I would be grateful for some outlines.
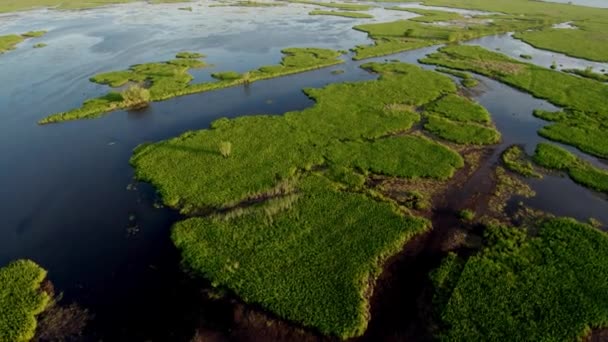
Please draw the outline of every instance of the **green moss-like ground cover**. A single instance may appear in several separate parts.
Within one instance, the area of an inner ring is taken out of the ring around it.
[[[18,260],[4,267],[0,268],[0,341],[21,342],[30,341],[34,336],[36,328],[36,315],[40,314],[49,305],[50,297],[44,292],[40,291],[39,287],[46,276],[46,271],[33,262],[28,260]]]
[[[580,340],[590,332],[593,327],[608,327],[608,235],[589,226],[563,217],[540,222],[530,229],[499,227],[487,228],[485,239],[487,243],[482,251],[464,261],[451,254],[431,276],[436,289],[435,302],[436,308],[445,326],[439,337],[444,341],[571,341]]]
[[[608,85],[596,81],[583,78],[525,63],[495,52],[489,51],[477,46],[449,46],[440,49],[437,53],[431,54],[420,61],[424,63],[433,64],[456,69],[471,71],[488,76],[507,84],[530,93],[536,97],[543,98],[556,105],[566,108],[565,114],[557,118],[544,116],[543,119],[555,121],[552,125],[543,128],[539,133],[547,138],[573,145],[586,152],[603,157],[608,156],[608,144],[604,137],[608,135],[608,128],[605,123],[608,115]]]
[[[349,3],[327,2],[321,2],[302,0],[287,0],[287,2],[296,3],[306,4],[324,7],[334,8],[342,10],[353,11],[366,11],[372,8],[374,6],[359,4]]]
[[[355,12],[331,11],[316,10],[309,12],[309,15],[322,15],[337,16],[351,18],[374,18],[374,16],[370,14],[364,13]]]
[[[520,174],[527,177],[536,177],[541,179],[542,175],[535,171],[534,167],[528,157],[524,151],[520,146],[515,145],[511,146],[504,151],[501,158],[506,168],[512,171]]]
[[[290,48],[283,50],[284,56],[281,63],[277,65],[267,66],[242,74],[240,78],[223,79],[213,82],[190,84],[192,77],[188,72],[189,68],[205,66],[204,62],[193,58],[185,58],[192,55],[180,53],[176,59],[166,62],[159,62],[135,65],[126,71],[116,71],[92,76],[91,81],[116,87],[132,82],[141,82],[145,80],[150,82],[149,90],[152,101],[159,101],[180,96],[230,87],[301,72],[338,64],[344,62],[339,58],[340,53],[332,50],[313,48]],[[72,120],[94,118],[114,110],[129,108],[130,104],[122,99],[121,93],[111,92],[102,97],[86,101],[82,107],[65,112],[53,114],[39,121],[39,124],[44,124]],[[216,76],[225,76],[229,73],[215,73]]]
[[[380,273],[380,262],[399,251],[407,240],[426,229],[429,225],[423,220],[403,216],[392,205],[374,201],[361,194],[338,191],[332,188],[329,181],[318,176],[308,176],[299,186],[300,195],[293,207],[269,217],[264,211],[256,211],[248,215],[226,220],[203,218],[193,218],[179,223],[174,227],[172,239],[182,252],[186,265],[213,280],[216,285],[228,287],[246,301],[260,303],[266,308],[286,319],[316,328],[323,333],[344,338],[361,335],[366,329],[368,317],[367,299],[371,281]]]
[[[47,33],[45,31],[30,31],[20,35],[16,34],[6,35],[0,36],[0,54],[1,54],[7,51],[15,49],[16,45],[20,43],[29,38],[40,37]]]
[[[576,182],[586,187],[602,192],[608,193],[608,171],[594,166],[588,162],[578,157],[566,150],[553,144],[542,143],[537,146],[534,157],[534,161],[538,164],[546,168],[564,171]]]
[[[138,178],[156,186],[166,204],[186,214],[199,216],[175,224],[172,238],[182,253],[185,266],[210,280],[217,286],[232,291],[246,302],[258,304],[285,319],[343,338],[358,336],[365,331],[369,317],[368,302],[371,288],[384,260],[401,250],[406,240],[430,227],[427,221],[406,216],[401,208],[386,199],[379,200],[364,184],[369,172],[404,178],[449,179],[464,163],[463,158],[448,147],[417,134],[406,133],[420,118],[415,109],[458,90],[449,77],[405,63],[369,63],[362,67],[381,75],[378,80],[328,85],[320,89],[306,89],[307,93],[317,104],[307,109],[278,116],[262,115],[216,120],[209,129],[186,133],[179,137],[138,147],[131,160]],[[210,208],[224,209],[210,215]],[[230,145],[229,154],[223,147]]]

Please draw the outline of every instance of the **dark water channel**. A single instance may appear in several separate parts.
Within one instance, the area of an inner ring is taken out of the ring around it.
[[[229,89],[177,98],[154,104],[145,110],[136,112],[119,111],[98,119],[43,126],[36,125],[36,121],[47,114],[79,105],[83,99],[105,93],[105,88],[88,82],[86,78],[98,71],[124,68],[134,63],[168,59],[174,51],[187,49],[206,52],[216,69],[241,71],[279,61],[281,48],[287,46],[314,46],[344,49],[366,42],[366,36],[350,29],[353,21],[331,18],[308,23],[300,12],[287,9],[269,16],[282,14],[282,19],[268,23],[265,17],[245,20],[241,16],[251,17],[236,10],[233,19],[239,23],[237,30],[218,20],[214,33],[198,38],[174,38],[191,35],[198,19],[185,16],[191,26],[179,26],[184,32],[173,32],[172,18],[166,18],[146,34],[128,30],[122,24],[131,19],[129,11],[145,24],[150,14],[144,5],[128,5],[125,13],[112,10],[85,11],[77,21],[70,12],[53,12],[50,20],[46,11],[16,16],[1,16],[0,31],[25,31],[37,28],[50,28],[48,52],[34,56],[38,51],[25,47],[0,57],[0,188],[4,196],[0,208],[0,266],[19,258],[31,258],[47,269],[56,288],[64,291],[66,301],[76,301],[96,315],[83,339],[111,341],[187,341],[193,336],[197,325],[204,324],[221,332],[230,329],[231,311],[223,305],[204,302],[200,293],[205,281],[192,279],[179,268],[179,256],[169,239],[170,225],[181,218],[176,212],[153,205],[158,201],[151,185],[133,184],[133,171],[128,162],[133,148],[141,143],[169,138],[189,130],[206,128],[216,118],[256,114],[279,114],[308,107],[314,104],[300,91],[307,87],[321,87],[329,83],[372,79],[376,77],[357,67],[363,62],[351,62],[330,68]],[[535,108],[556,109],[550,104],[486,78],[481,78],[480,92],[475,98],[490,111],[504,139],[489,162],[494,164],[504,148],[512,144],[523,144],[530,153],[541,139],[536,132],[544,123],[530,115]],[[556,175],[530,182],[538,196],[525,201],[532,207],[585,220],[591,216],[608,223],[608,202],[605,197],[577,185],[567,178]],[[374,60],[396,59],[413,63],[436,48],[428,48]],[[109,17],[115,22],[107,32],[100,28]],[[212,69],[197,73],[197,81],[205,80]],[[332,75],[331,70],[344,69],[344,74]],[[204,18],[213,22],[213,13]]]

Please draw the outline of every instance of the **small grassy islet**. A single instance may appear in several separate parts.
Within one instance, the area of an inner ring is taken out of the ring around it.
[[[535,170],[533,165],[529,158],[524,151],[520,146],[515,145],[511,146],[504,151],[501,158],[506,168],[512,171],[520,174],[527,177],[531,177],[542,178],[542,175]]]
[[[289,48],[282,50],[284,56],[280,64],[260,67],[259,69],[243,73],[240,78],[223,79],[213,82],[190,84],[192,77],[187,71],[191,68],[199,68],[207,65],[199,59],[202,54],[185,52],[179,53],[176,59],[169,61],[135,65],[126,71],[118,71],[100,74],[92,77],[90,81],[115,87],[122,86],[130,82],[140,83],[148,80],[150,84],[148,88],[151,96],[150,101],[160,101],[175,97],[241,85],[253,82],[311,70],[338,64],[343,62],[339,57],[341,53],[333,50],[313,48]],[[114,110],[130,108],[129,103],[125,102],[121,93],[111,92],[104,96],[86,101],[82,107],[70,111],[53,114],[39,121],[39,124],[45,124],[71,120],[94,118]],[[221,72],[214,74],[219,78],[224,77],[232,73]]]
[[[461,85],[467,88],[472,88],[476,87],[479,83],[480,82],[469,73],[464,72],[445,68],[437,68],[436,71],[449,74],[454,76],[457,77],[461,78]]]
[[[541,166],[551,169],[564,171],[576,182],[588,188],[601,192],[608,193],[608,171],[594,166],[588,162],[578,157],[566,150],[553,144],[541,143],[537,145],[534,157],[534,161]]]
[[[365,19],[374,18],[374,16],[370,14],[364,13],[355,12],[331,11],[318,10],[314,10],[314,11],[309,12],[309,15],[322,15],[335,16],[351,18],[360,18]]]
[[[40,290],[40,286],[46,276],[47,272],[35,263],[29,260],[18,260],[0,269],[0,341],[22,342],[29,341],[34,337],[36,326],[36,316],[45,310],[49,304],[51,299],[48,294]]]
[[[0,54],[15,49],[16,45],[17,45],[27,39],[30,38],[40,37],[47,33],[46,31],[31,31],[21,34],[16,34],[6,35],[0,36]]]
[[[528,228],[493,226],[486,228],[485,237],[486,244],[481,251],[465,260],[451,253],[431,275],[435,290],[434,304],[437,312],[444,325],[438,337],[446,341],[571,341],[580,340],[590,332],[592,327],[608,327],[608,235],[592,227],[567,218],[555,218],[542,221]]]

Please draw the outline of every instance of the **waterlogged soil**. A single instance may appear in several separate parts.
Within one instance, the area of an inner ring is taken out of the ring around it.
[[[32,49],[22,46],[1,56],[0,83],[0,186],[9,195],[0,208],[0,265],[18,258],[31,258],[50,271],[48,276],[68,302],[76,301],[96,316],[84,335],[83,340],[132,341],[188,341],[197,333],[201,340],[320,340],[322,336],[294,327],[235,299],[209,300],[206,281],[192,278],[180,268],[179,257],[169,238],[170,225],[182,218],[170,209],[158,208],[154,188],[145,184],[133,184],[133,171],[128,162],[134,147],[143,142],[167,139],[188,130],[205,128],[216,118],[266,113],[279,114],[313,105],[300,89],[338,82],[373,79],[377,76],[359,69],[360,62],[347,61],[343,65],[229,89],[171,99],[138,111],[118,111],[102,118],[39,127],[35,122],[48,114],[76,107],[86,99],[104,94],[107,88],[89,82],[87,78],[98,72],[124,69],[133,64],[168,59],[181,50],[203,52],[213,67],[194,72],[195,82],[209,80],[212,72],[228,70],[243,71],[280,61],[282,47],[307,46],[342,49],[370,43],[365,34],[350,29],[355,24],[411,17],[410,12],[370,10],[375,19],[353,19],[333,17],[308,17],[311,6],[300,5],[266,8],[215,7],[195,1],[192,12],[178,10],[179,4],[151,5],[139,3],[75,12],[41,10],[0,16],[0,34],[44,29],[50,31],[43,40],[50,45],[44,49]],[[551,104],[486,78],[476,76],[482,83],[468,93],[488,109],[502,137],[502,143],[485,149],[478,171],[457,178],[434,211],[428,213],[436,229],[411,241],[401,254],[391,260],[372,299],[370,330],[361,340],[388,340],[406,337],[429,337],[431,332],[418,327],[429,313],[412,309],[428,308],[428,271],[437,265],[458,223],[455,213],[463,207],[481,207],[493,189],[492,170],[499,162],[500,153],[510,144],[521,144],[529,154],[542,139],[535,132],[546,123],[531,116],[534,109],[556,110]],[[540,180],[526,180],[538,195],[521,201],[533,208],[585,220],[592,217],[608,224],[608,198],[575,184],[556,172]],[[554,59],[565,68],[583,68],[594,63],[535,49],[504,34],[470,42],[511,54],[532,54],[531,63],[549,66]],[[437,49],[432,47],[371,60],[396,59],[411,63]],[[586,156],[593,164],[607,166],[606,161]]]

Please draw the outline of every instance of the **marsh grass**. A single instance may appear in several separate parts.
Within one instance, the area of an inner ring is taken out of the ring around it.
[[[445,68],[437,68],[436,71],[449,74],[460,78],[461,80],[461,85],[467,88],[471,88],[476,87],[479,83],[480,82],[469,73],[464,72]]]
[[[469,209],[463,209],[465,210],[461,210],[458,215],[460,219],[466,222],[469,222],[474,220],[476,216],[476,213],[473,211]]]
[[[562,69],[561,71],[577,75],[583,77],[595,80],[601,82],[608,82],[608,74],[597,73],[593,71],[594,70],[590,67],[589,67],[585,69]]]
[[[361,335],[365,331],[369,317],[367,299],[370,285],[380,273],[382,262],[401,249],[407,240],[430,227],[425,220],[403,216],[394,206],[372,200],[363,195],[335,190],[329,181],[319,176],[311,175],[301,181],[298,191],[300,195],[294,207],[269,214],[261,209],[226,220],[216,220],[208,218],[193,218],[177,223],[172,232],[172,240],[182,252],[184,263],[201,275],[211,279],[217,287],[230,289],[248,303],[256,303],[284,318],[316,329],[322,333],[347,338]]]
[[[151,99],[150,91],[137,85],[135,85],[130,87],[121,93],[122,98],[125,105],[129,108],[142,108],[148,106]]]
[[[553,218],[543,220],[527,228],[488,226],[484,234],[485,245],[481,251],[465,260],[451,254],[446,258],[438,269],[431,273],[431,279],[436,290],[433,302],[437,313],[443,324],[438,339],[449,341],[550,341],[579,341],[595,327],[605,327],[608,323],[608,280],[608,235],[594,228],[567,218]]]
[[[219,145],[219,151],[221,155],[225,158],[227,158],[231,155],[232,151],[232,143],[228,141],[221,141]]]
[[[37,325],[36,316],[45,310],[51,299],[48,294],[40,290],[40,286],[47,274],[45,270],[30,260],[18,260],[0,269],[0,341],[22,342],[29,341],[33,338]]]
[[[224,71],[226,72],[222,72],[212,73],[211,76],[216,79],[224,81],[229,80],[236,80],[242,78],[243,75],[237,72],[231,71]]]
[[[545,99],[554,104],[565,108],[564,114],[559,117],[541,117],[555,122],[551,125],[543,128],[538,133],[549,139],[573,145],[586,152],[602,157],[608,157],[608,141],[604,138],[608,133],[608,127],[604,124],[608,117],[608,102],[604,100],[608,97],[608,85],[592,80],[517,61],[499,53],[489,51],[477,46],[448,46],[420,60],[424,63],[439,65],[455,69],[472,71],[495,79],[529,93],[539,98]]]
[[[158,187],[166,204],[186,212],[211,207],[225,207],[241,201],[254,193],[259,193],[271,188],[280,180],[290,178],[299,170],[310,170],[313,166],[325,163],[326,148],[339,140],[375,139],[396,132],[404,132],[421,118],[418,114],[410,112],[411,108],[430,102],[444,94],[457,91],[454,84],[448,77],[413,66],[401,63],[382,64],[372,63],[364,67],[382,75],[379,81],[333,84],[321,89],[307,89],[307,94],[317,102],[315,106],[299,112],[288,113],[283,116],[249,116],[233,120],[221,119],[214,122],[211,129],[187,133],[179,137],[155,144],[143,146],[136,150],[132,159],[138,178],[149,181]],[[438,164],[418,167],[418,173],[448,177],[459,163],[452,164],[448,161],[456,157],[444,148],[421,138],[403,138],[375,144],[362,144],[361,148],[381,148],[383,144],[398,144],[412,141],[412,147],[398,151],[401,158],[412,153],[412,160],[421,153],[418,149],[429,145],[425,153],[432,154],[435,148],[439,151],[446,151],[445,161],[438,160]],[[386,161],[384,173],[405,172],[391,165],[391,149],[385,148],[378,151],[383,153],[376,156],[377,164]],[[238,155],[223,159],[217,151],[221,141],[230,141]],[[406,105],[396,110],[386,110],[387,104],[402,103]],[[189,184],[171,181],[173,179],[192,179]],[[334,158],[341,155],[334,145]],[[230,187],[224,187],[225,182],[230,183]],[[345,143],[344,148],[351,146]]]
[[[565,171],[569,175],[572,180],[588,188],[601,192],[608,193],[608,171],[594,166],[588,162],[578,157],[566,150],[555,145],[544,143],[537,145],[534,157],[535,162],[544,167],[551,169]]]
[[[515,16],[482,16],[470,18],[463,17],[459,14],[443,11],[407,8],[392,8],[420,14],[418,17],[390,22],[369,24],[355,26],[354,29],[365,32],[375,41],[375,45],[360,46],[355,49],[357,53],[356,59],[360,59],[385,55],[432,45],[460,42],[484,36],[541,27],[548,24],[544,19]],[[432,25],[436,22],[441,22],[446,25]]]
[[[406,207],[397,205],[367,185],[366,180],[375,174],[412,180],[445,181],[464,165],[464,158],[447,146],[409,130],[422,118],[416,110],[458,90],[453,81],[447,76],[406,63],[368,63],[361,67],[381,75],[377,80],[332,84],[319,89],[305,89],[306,94],[317,103],[312,107],[282,115],[260,115],[215,120],[209,129],[189,132],[175,138],[135,148],[131,162],[139,180],[151,182],[158,190],[165,204],[187,215],[199,215],[177,223],[172,230],[172,239],[181,252],[184,264],[194,273],[209,279],[219,289],[233,292],[245,302],[257,304],[282,318],[314,329],[324,334],[347,338],[362,335],[368,323],[371,289],[384,261],[401,250],[409,239],[431,227],[426,220],[406,216],[409,207],[422,211],[430,206],[430,196],[413,192],[407,194]],[[278,67],[259,69],[251,74],[278,72],[307,62],[298,57],[287,59]],[[221,144],[230,141],[235,152],[228,158],[217,152]]]
[[[22,35],[14,34],[0,36],[0,54],[1,54],[7,51],[12,50],[20,43],[29,38],[40,37],[47,33],[45,31],[32,31],[21,34]]]
[[[33,47],[34,48],[43,48],[47,46],[49,46],[45,43],[36,43],[38,44],[34,44]]]
[[[309,12],[309,15],[324,15],[335,16],[351,18],[356,18],[365,19],[374,18],[374,16],[366,13],[353,12],[333,11],[314,10],[314,11]]]
[[[529,157],[528,157],[520,146],[515,145],[511,146],[504,151],[501,158],[506,168],[512,171],[520,174],[527,177],[531,177],[542,178],[542,175],[536,171]]]
[[[373,45],[359,45],[352,49],[355,53],[354,60],[358,60],[381,56],[387,55],[395,53],[417,49],[437,44],[438,41],[407,38],[376,38]]]
[[[129,70],[104,73],[93,76],[90,80],[97,83],[118,87],[131,82],[137,83],[147,81],[150,85],[148,89],[150,93],[151,101],[162,101],[170,98],[242,85],[257,81],[308,71],[338,64],[344,62],[339,58],[341,52],[326,49],[310,48],[290,48],[282,50],[284,57],[279,65],[266,66],[244,73],[237,78],[234,72],[219,72],[213,74],[217,81],[194,84],[190,84],[192,77],[188,72],[189,68],[206,66],[203,62],[189,57],[202,55],[190,52],[181,52],[176,59],[166,62],[159,62],[134,65]],[[104,97],[86,101],[82,107],[65,112],[53,114],[40,120],[38,124],[45,124],[71,120],[94,118],[114,110],[128,108],[129,104],[118,101],[108,101]]]
[[[374,6],[359,4],[349,3],[327,2],[321,2],[302,0],[287,0],[287,2],[293,3],[297,3],[313,5],[323,7],[335,8],[337,9],[351,11],[366,11],[372,8]]]
[[[500,141],[501,135],[495,128],[482,125],[475,123],[453,121],[437,115],[430,113],[426,115],[427,121],[424,125],[425,129],[433,134],[446,140],[460,144],[475,145],[486,145],[495,144]]]
[[[501,134],[491,125],[490,115],[484,107],[462,96],[454,94],[449,94],[425,106],[425,115],[426,121],[423,128],[436,136],[459,144],[483,145],[494,144],[500,141]]]

